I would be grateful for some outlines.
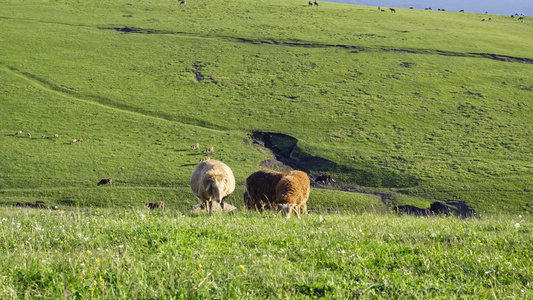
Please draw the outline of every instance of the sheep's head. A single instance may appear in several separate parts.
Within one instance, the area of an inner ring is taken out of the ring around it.
[[[214,179],[209,182],[206,188],[206,192],[207,192],[214,197],[214,199],[218,204],[222,201],[224,196],[223,193],[225,189],[228,184],[228,179],[226,178],[222,178],[218,179]]]
[[[277,204],[277,205],[280,210],[282,215],[286,217],[287,219],[290,218],[291,212],[294,210],[298,217],[299,217],[298,211],[296,209],[296,204]]]

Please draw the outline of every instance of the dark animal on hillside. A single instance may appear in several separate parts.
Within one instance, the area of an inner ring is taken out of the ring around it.
[[[179,4],[179,5],[183,5],[187,3],[186,2],[185,0],[181,0]]]
[[[393,8],[389,8],[391,12],[395,13],[397,11]]]
[[[164,201],[158,201],[160,202],[147,203],[145,204],[147,208],[152,209],[161,208],[164,212]]]
[[[309,6],[312,6],[314,4],[310,1],[308,2]]]
[[[459,12],[466,12],[464,10],[460,10]]]
[[[331,175],[325,174],[318,176],[315,180],[316,183],[329,184],[332,182],[336,182],[332,179]]]
[[[107,179],[103,179],[98,182],[97,186],[102,185],[107,185],[107,184],[111,186],[113,181],[111,180],[113,179],[109,178]]]
[[[317,1],[315,0],[314,3],[315,6],[318,6],[319,5]]]
[[[481,21],[486,21],[486,19],[482,19]]]
[[[487,19],[490,21],[492,21],[492,18]]]
[[[261,212],[265,209],[271,209],[276,200],[276,187],[282,177],[287,174],[271,170],[260,170],[252,174],[247,178],[245,183],[248,199],[245,198],[245,203],[248,209]]]
[[[514,18],[514,15],[511,15],[511,18]]]
[[[523,17],[519,17],[518,20],[523,20],[524,18]]]

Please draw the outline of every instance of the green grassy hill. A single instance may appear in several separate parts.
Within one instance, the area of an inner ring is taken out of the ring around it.
[[[21,1],[7,0],[0,3],[0,81],[0,156],[0,201],[6,204],[44,199],[47,203],[105,206],[141,205],[152,200],[162,200],[181,210],[197,202],[188,188],[189,176],[203,154],[188,147],[195,142],[216,148],[212,157],[226,162],[234,171],[239,186],[228,202],[241,205],[244,179],[273,155],[269,150],[255,145],[252,132],[282,133],[298,140],[293,154],[312,176],[330,172],[339,182],[326,190],[313,190],[309,207],[315,209],[332,207],[346,209],[383,206],[377,195],[386,194],[389,204],[427,206],[433,201],[464,202],[479,212],[532,212],[532,133],[533,59],[532,18],[523,23],[503,16],[398,9],[396,14],[380,12],[374,7],[325,3],[313,8],[301,1],[192,0],[181,6],[175,1]],[[112,177],[116,182],[116,187],[95,187],[99,179]],[[320,157],[329,163],[312,165],[311,157]],[[334,190],[364,191],[360,196]],[[83,143],[70,144],[71,139],[83,138]]]

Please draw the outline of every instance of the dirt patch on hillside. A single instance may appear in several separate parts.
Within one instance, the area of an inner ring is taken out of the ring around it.
[[[281,133],[263,132],[256,131],[252,132],[253,146],[268,149],[273,153],[274,157],[261,162],[259,166],[283,172],[288,172],[293,169],[305,171],[311,178],[311,184],[313,188],[329,189],[355,193],[367,194],[379,196],[384,204],[395,210],[400,214],[409,214],[429,216],[430,215],[458,215],[462,217],[471,217],[476,213],[463,202],[448,203],[442,202],[434,202],[429,209],[423,209],[412,206],[395,206],[393,203],[394,197],[393,193],[371,191],[364,188],[360,184],[356,185],[351,184],[338,180],[328,184],[315,183],[313,179],[323,174],[340,172],[346,174],[361,173],[361,177],[377,177],[382,176],[386,179],[390,179],[401,184],[413,186],[418,185],[418,181],[412,178],[402,179],[391,178],[393,175],[385,173],[381,170],[374,173],[368,171],[355,169],[340,165],[330,160],[321,157],[308,155],[300,151],[296,154],[298,139]],[[374,179],[370,178],[367,182],[384,182],[383,178]],[[385,186],[371,186],[375,188],[395,188],[392,186]]]

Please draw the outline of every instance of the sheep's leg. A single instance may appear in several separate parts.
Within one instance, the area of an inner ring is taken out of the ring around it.
[[[220,205],[223,212],[224,210],[224,203],[223,199],[220,203]]]

